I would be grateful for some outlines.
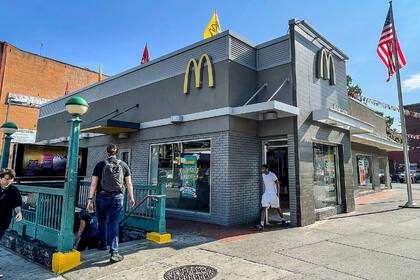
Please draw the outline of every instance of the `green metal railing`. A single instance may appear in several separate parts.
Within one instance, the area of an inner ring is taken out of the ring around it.
[[[79,186],[77,197],[76,207],[85,208],[87,204],[87,199],[89,194],[90,182],[88,181],[80,181]]]
[[[58,243],[58,239],[61,233],[61,222],[63,206],[64,189],[49,188],[40,186],[16,185],[22,195],[24,202],[22,209],[23,219],[20,223],[13,220],[9,228],[15,230],[22,235],[26,235],[44,242],[51,246],[56,247]]]
[[[24,201],[22,208],[23,219],[20,223],[13,220],[9,228],[16,231],[21,235],[25,235],[42,241],[53,247],[58,247],[61,238],[68,235],[68,230],[61,228],[63,213],[67,207],[63,207],[64,195],[64,189],[60,188],[51,188],[40,186],[33,186],[16,184],[16,186],[21,193]],[[123,225],[140,229],[162,233],[166,233],[166,221],[165,214],[166,202],[165,189],[161,186],[135,185],[133,186],[137,209],[130,213],[131,209],[127,204],[128,196],[125,191],[125,208]],[[81,181],[76,199],[76,206],[82,208],[86,208],[88,194],[90,185],[89,181]],[[137,205],[143,200],[145,200],[141,205]],[[128,212],[131,215],[127,216]]]
[[[128,191],[125,192],[125,207],[124,216],[130,213],[130,215],[125,218],[123,225],[140,229],[162,233],[166,233],[166,219],[165,215],[166,205],[166,197],[165,188],[161,185],[134,185],[133,186],[134,195],[136,200],[136,204],[134,207],[139,206],[132,212],[127,202],[128,200]],[[86,208],[88,194],[90,185],[90,181],[81,181],[79,187],[77,206],[82,208]],[[138,205],[145,197],[146,201],[140,205]]]

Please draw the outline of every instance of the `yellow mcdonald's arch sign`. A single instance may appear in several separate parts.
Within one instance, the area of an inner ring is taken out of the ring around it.
[[[190,59],[187,65],[185,72],[184,81],[184,85],[183,90],[184,94],[188,94],[189,92],[189,80],[191,67],[192,65],[194,69],[195,85],[196,88],[201,88],[202,84],[202,69],[204,66],[204,61],[205,61],[207,65],[208,81],[208,87],[214,87],[213,68],[212,62],[209,55],[207,54],[203,54],[200,58],[198,62],[198,64],[195,58]]]
[[[329,80],[330,84],[331,85],[335,85],[335,69],[334,60],[330,52],[329,52],[324,48],[320,50],[319,49],[317,56],[317,78],[323,79],[325,80]]]

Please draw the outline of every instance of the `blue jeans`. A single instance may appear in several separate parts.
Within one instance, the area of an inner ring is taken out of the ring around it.
[[[110,244],[110,253],[118,252],[119,228],[119,222],[121,218],[123,211],[123,202],[124,198],[123,194],[114,194],[103,192],[101,192],[96,195],[96,209],[98,218],[99,234],[99,247],[105,248]]]

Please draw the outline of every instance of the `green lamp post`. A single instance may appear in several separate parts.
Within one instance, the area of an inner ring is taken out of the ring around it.
[[[67,158],[65,181],[64,190],[63,207],[62,212],[60,233],[58,243],[58,250],[61,252],[71,251],[73,247],[73,226],[74,220],[75,198],[77,186],[78,159],[79,149],[79,145],[80,125],[81,121],[80,116],[87,112],[88,104],[82,97],[72,97],[65,104],[67,112],[72,115],[70,135]]]
[[[0,130],[4,133],[3,144],[0,167],[3,169],[3,168],[7,168],[8,164],[10,149],[10,144],[12,139],[11,135],[17,131],[18,127],[12,122],[5,122],[5,123],[1,125]]]

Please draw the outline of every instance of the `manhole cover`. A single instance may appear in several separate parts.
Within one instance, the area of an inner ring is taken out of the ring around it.
[[[164,274],[164,279],[167,280],[206,280],[211,279],[216,276],[217,272],[218,271],[214,268],[209,266],[199,265],[188,265],[184,266],[178,267],[172,269],[168,271]]]

